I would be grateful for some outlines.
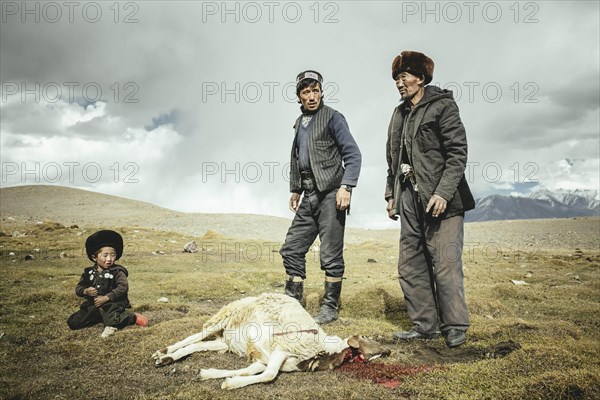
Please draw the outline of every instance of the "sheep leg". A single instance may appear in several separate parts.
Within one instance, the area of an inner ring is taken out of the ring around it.
[[[220,387],[223,389],[234,389],[257,383],[269,382],[275,379],[284,363],[290,354],[280,349],[277,349],[270,354],[268,363],[264,371],[258,375],[248,376],[236,376],[227,378]]]
[[[202,341],[208,337],[223,330],[224,323],[222,321],[221,323],[215,324],[205,328],[199,333],[190,336],[183,340],[169,346],[163,349],[157,351],[151,356],[156,360],[158,360],[166,355],[168,355],[182,348],[190,345],[194,343]]]
[[[255,375],[264,371],[268,366],[260,362],[255,362],[248,367],[241,369],[235,370],[213,369],[201,369],[199,375],[199,379],[202,380],[214,379],[225,378],[236,376],[250,376]]]
[[[156,366],[162,366],[170,364],[178,360],[191,354],[196,352],[209,351],[225,351],[229,349],[227,345],[222,338],[220,339],[211,341],[194,343],[179,349],[171,353],[166,354],[159,357],[156,361]]]

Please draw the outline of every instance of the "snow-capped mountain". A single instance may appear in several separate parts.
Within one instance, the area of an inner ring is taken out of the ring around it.
[[[493,220],[524,219],[551,218],[563,218],[581,216],[600,216],[600,196],[598,190],[565,190],[561,189],[554,191],[542,189],[531,193],[528,197],[497,195],[490,195],[476,200],[476,208],[466,213],[465,221],[469,222]]]
[[[572,191],[560,189],[553,192],[546,189],[544,189],[531,193],[529,197],[534,199],[545,200],[562,203],[571,207],[582,208],[597,209],[600,205],[600,193],[596,190],[576,190]]]

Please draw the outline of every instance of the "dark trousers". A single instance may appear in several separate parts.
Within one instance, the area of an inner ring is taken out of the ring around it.
[[[401,204],[401,224],[400,249],[398,269],[400,282],[409,315],[414,325],[414,329],[422,333],[429,334],[436,331],[439,317],[439,328],[443,332],[453,328],[466,331],[469,325],[469,317],[464,292],[462,261],[463,237],[463,216],[459,215],[445,219],[440,219],[424,215],[424,208],[417,193],[409,186],[402,191]]]
[[[346,216],[345,211],[341,211],[336,208],[336,190],[321,192],[316,191],[312,179],[304,179],[303,183],[304,193],[300,206],[287,233],[285,241],[280,252],[287,275],[306,278],[306,254],[318,235],[320,239],[320,261],[321,269],[325,271],[326,276],[339,278],[343,277],[344,271],[343,248],[345,221]]]
[[[89,327],[101,322],[106,326],[112,326],[120,329],[126,326],[135,324],[136,319],[135,315],[131,309],[127,307],[125,303],[121,302],[108,302],[98,308],[94,305],[93,301],[87,301],[81,304],[80,309],[68,318],[67,323],[71,330],[75,330]]]

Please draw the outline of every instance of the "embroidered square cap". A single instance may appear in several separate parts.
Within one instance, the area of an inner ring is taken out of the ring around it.
[[[322,75],[318,72],[313,70],[306,70],[297,75],[296,81],[296,85],[297,85],[302,81],[306,79],[313,79],[317,81],[322,84],[323,83],[323,79]]]

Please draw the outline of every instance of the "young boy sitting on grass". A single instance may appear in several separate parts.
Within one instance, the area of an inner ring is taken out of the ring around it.
[[[111,230],[101,230],[88,237],[85,244],[87,255],[95,265],[85,268],[75,290],[76,295],[87,299],[81,305],[79,310],[68,318],[67,323],[72,330],[85,328],[101,322],[106,326],[100,337],[105,338],[111,335],[117,330],[129,325],[148,326],[148,320],[145,316],[132,312],[128,297],[128,272],[125,267],[114,263],[123,255],[123,240],[120,234]]]

